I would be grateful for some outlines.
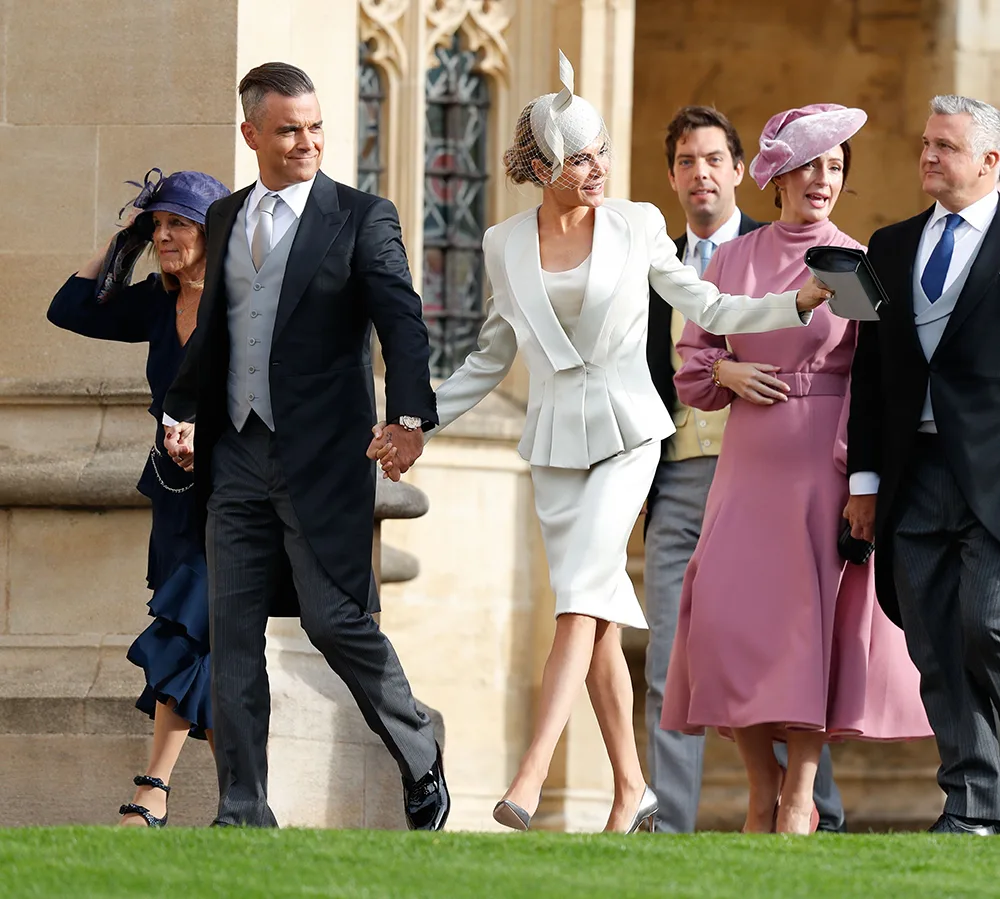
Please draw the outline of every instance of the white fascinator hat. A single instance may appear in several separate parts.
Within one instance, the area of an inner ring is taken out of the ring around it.
[[[559,54],[559,75],[563,88],[559,92],[542,95],[529,103],[521,113],[514,143],[505,155],[508,172],[517,183],[532,181],[543,184],[531,168],[531,157],[537,158],[536,147],[552,171],[545,183],[555,186],[560,185],[566,159],[600,141],[605,152],[610,152],[610,140],[603,118],[591,103],[574,93],[575,75],[573,66],[560,49]],[[529,124],[530,134],[522,134],[524,124]],[[517,173],[525,173],[518,179]]]

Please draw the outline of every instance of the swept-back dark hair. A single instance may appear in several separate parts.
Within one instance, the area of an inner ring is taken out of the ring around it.
[[[665,149],[669,172],[673,172],[676,156],[677,145],[682,137],[699,128],[714,127],[721,129],[725,135],[727,144],[734,166],[744,161],[744,150],[738,133],[729,119],[722,113],[713,107],[692,105],[681,108],[668,125],[665,141]]]
[[[238,90],[242,105],[245,119],[255,125],[259,125],[263,112],[263,103],[267,93],[276,93],[288,97],[296,97],[316,92],[313,83],[304,71],[290,64],[279,62],[269,62],[251,69],[241,80]]]

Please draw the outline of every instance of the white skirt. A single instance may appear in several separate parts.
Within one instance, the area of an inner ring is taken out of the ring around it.
[[[537,514],[539,518],[549,567],[551,586],[555,594],[555,614],[579,614],[644,629],[647,624],[626,569],[628,541],[653,479],[661,453],[661,441],[653,441],[630,451],[607,459],[586,470],[535,466],[531,468]]]

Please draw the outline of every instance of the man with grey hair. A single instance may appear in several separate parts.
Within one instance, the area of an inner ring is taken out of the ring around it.
[[[366,453],[376,418],[370,349],[372,325],[380,337],[384,360],[388,429],[403,472],[423,450],[422,430],[437,424],[435,397],[429,382],[429,344],[418,295],[413,290],[396,210],[390,202],[331,180],[320,171],[324,142],[322,117],[311,79],[302,70],[284,63],[268,63],[251,70],[238,86],[246,117],[240,132],[259,163],[259,179],[208,209],[205,287],[194,337],[180,372],[164,403],[168,451],[182,467],[193,465],[195,419],[197,423],[196,489],[206,531],[217,769],[221,789],[217,825],[275,826],[267,798],[267,746],[270,699],[263,649],[268,615],[298,615],[309,638],[348,687],[370,727],[382,740],[402,771],[405,818],[412,829],[440,830],[451,807],[431,721],[415,701],[397,655],[371,614],[378,610],[371,569],[376,472]]]
[[[1000,222],[997,187],[1000,164],[1000,113],[987,103],[959,96],[940,96],[933,99],[920,161],[923,189],[937,202],[918,216],[875,232],[868,255],[889,298],[878,322],[862,323],[853,367],[848,449],[851,497],[845,510],[854,536],[875,542],[877,596],[888,617],[903,628],[910,654],[921,675],[921,695],[942,757],[937,779],[947,799],[932,832],[981,835],[1000,834],[1000,754],[996,717],[1000,707],[1000,348]]]

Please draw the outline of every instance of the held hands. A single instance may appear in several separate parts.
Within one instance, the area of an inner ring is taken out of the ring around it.
[[[402,474],[410,468],[423,452],[423,433],[420,429],[410,431],[397,424],[387,425],[381,421],[372,428],[374,436],[366,453],[369,459],[378,460],[383,472],[383,478],[388,478],[395,482],[399,481]]]
[[[864,540],[870,543],[874,543],[874,532],[877,494],[851,495],[842,516],[851,523],[851,533],[854,538]]]
[[[732,391],[741,398],[756,405],[769,406],[778,401],[787,403],[789,387],[786,383],[768,373],[780,371],[780,367],[768,364],[751,362],[743,363],[725,359],[718,364],[717,373],[718,383]]]
[[[824,284],[811,275],[805,285],[797,292],[796,305],[799,313],[812,310],[833,297],[834,292]]]
[[[165,447],[172,460],[184,470],[190,472],[194,467],[194,442],[195,424],[186,422],[180,422],[174,426],[166,428],[164,442]]]

